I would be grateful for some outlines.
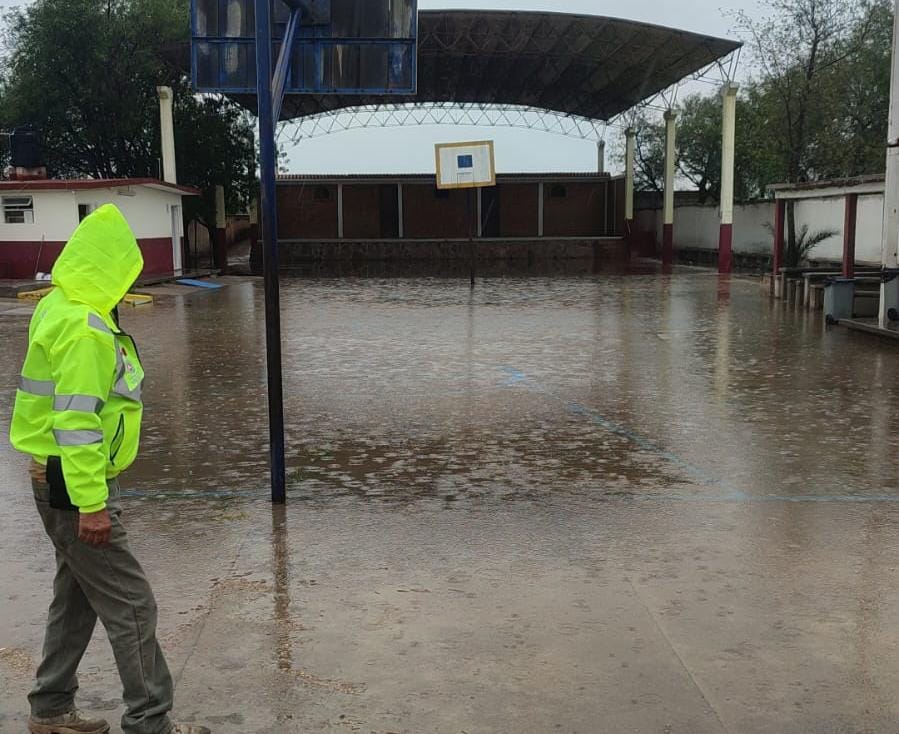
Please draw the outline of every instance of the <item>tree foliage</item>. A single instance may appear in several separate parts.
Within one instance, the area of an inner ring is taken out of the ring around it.
[[[246,206],[254,194],[256,179],[256,167],[254,134],[245,112],[221,97],[196,98],[182,82],[182,87],[176,95],[174,112],[176,120],[176,156],[179,168],[179,178],[200,189],[202,196],[185,199],[185,210],[190,218],[197,218],[211,233],[215,226],[216,201],[215,190],[218,185],[225,186],[226,210],[233,211]]]
[[[768,129],[776,134],[772,142],[780,168],[789,181],[796,182],[867,172],[865,166],[875,164],[880,171],[884,165],[882,145],[885,138],[887,118],[886,113],[876,119],[870,115],[886,108],[880,101],[888,98],[890,43],[892,34],[891,5],[887,0],[767,0],[768,16],[754,21],[744,11],[737,15],[738,27],[747,38],[754,62],[753,84],[757,90]],[[880,147],[880,160],[870,162],[864,153],[845,153],[845,146],[858,146],[859,152],[870,148],[874,140]],[[866,105],[866,113],[859,114],[859,103]],[[868,126],[861,130],[858,122],[863,118]]]
[[[764,0],[768,13],[759,20],[738,12],[735,22],[751,53],[751,77],[743,84],[738,102],[735,184],[737,199],[763,198],[769,185],[780,182],[800,182],[883,172],[888,113],[892,30],[892,3],[888,0]],[[702,200],[716,201],[720,195],[721,151],[721,102],[717,96],[690,95],[678,107],[679,176],[697,190]],[[638,122],[637,180],[648,190],[661,190],[664,158],[664,125],[645,119]]]
[[[698,192],[699,203],[714,202],[719,199],[721,186],[722,126],[722,108],[720,98],[713,96],[690,95],[677,107],[678,177]],[[637,186],[646,190],[662,192],[664,182],[665,128],[643,117],[636,122],[637,142],[635,164]],[[753,187],[755,159],[759,146],[755,146],[754,126],[748,124],[753,115],[750,102],[739,98],[737,112],[740,124],[736,141],[737,152],[736,159],[737,170],[735,180],[736,194],[739,199],[753,198],[758,193]]]
[[[50,175],[65,177],[156,177],[160,175],[160,141],[157,85],[169,85],[175,89],[175,125],[179,182],[202,189],[202,201],[188,203],[206,226],[214,226],[214,186],[225,185],[231,207],[245,205],[256,172],[252,130],[244,114],[228,101],[193,96],[181,72],[166,60],[162,51],[188,39],[189,3],[185,0],[38,0],[6,15],[6,67],[3,73],[0,115],[6,128],[29,123],[41,132]]]

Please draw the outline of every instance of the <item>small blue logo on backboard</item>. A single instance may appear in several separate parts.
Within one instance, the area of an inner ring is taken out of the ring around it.
[[[459,155],[457,158],[457,164],[459,169],[469,169],[473,168],[473,155]]]

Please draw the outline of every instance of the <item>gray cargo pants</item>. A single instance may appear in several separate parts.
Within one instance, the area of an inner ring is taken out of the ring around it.
[[[104,626],[111,644],[124,691],[125,713],[121,721],[124,734],[167,734],[173,728],[168,716],[173,700],[173,684],[165,659],[156,639],[157,608],[152,591],[142,569],[129,548],[126,531],[121,522],[121,498],[117,481],[110,480],[107,506],[112,525],[110,543],[103,547],[90,546],[77,539],[79,513],[51,508],[48,500],[49,486],[33,481],[34,497],[45,529],[55,548],[57,568],[45,636],[42,661],[37,672],[37,682],[29,697],[32,715],[44,717],[57,715],[72,709],[78,685],[76,671],[90,641],[98,616]]]

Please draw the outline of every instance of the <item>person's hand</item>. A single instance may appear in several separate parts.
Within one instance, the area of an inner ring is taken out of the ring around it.
[[[80,514],[78,536],[81,541],[89,545],[96,546],[102,546],[108,544],[111,534],[111,522],[107,509],[102,510],[94,513],[84,513]]]
[[[33,459],[29,466],[29,473],[32,479],[41,484],[47,484],[47,471],[46,467]]]

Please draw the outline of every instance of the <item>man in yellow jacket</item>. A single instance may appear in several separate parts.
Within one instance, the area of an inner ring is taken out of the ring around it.
[[[144,375],[135,342],[118,327],[114,310],[144,268],[141,253],[128,223],[114,205],[105,205],[83,220],[59,256],[52,273],[54,289],[40,302],[29,327],[29,344],[20,379],[10,431],[12,446],[32,457],[32,485],[39,515],[55,549],[57,570],[45,636],[43,657],[31,695],[31,734],[106,734],[109,723],[83,715],[74,707],[78,684],[76,672],[99,618],[107,631],[123,686],[125,710],[121,726],[125,734],[207,733],[206,728],[172,723],[168,715],[173,703],[173,682],[156,637],[157,607],[145,574],[131,552],[121,520],[122,507],[117,477],[134,462],[138,450],[142,412],[141,392]]]

